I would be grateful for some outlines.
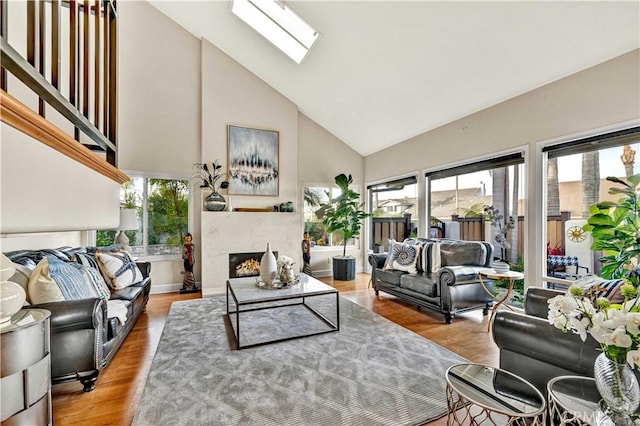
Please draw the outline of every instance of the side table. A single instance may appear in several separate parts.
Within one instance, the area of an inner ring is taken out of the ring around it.
[[[580,426],[613,426],[617,423],[608,417],[600,408],[601,397],[595,385],[595,379],[589,377],[575,376],[560,376],[552,379],[547,383],[548,395],[548,403],[550,419],[555,420],[553,424],[559,426],[571,425]],[[630,421],[637,421],[640,416],[634,415]]]
[[[446,389],[448,412],[447,425],[478,425],[483,423],[497,425],[546,426],[546,407],[545,400],[541,392],[528,382],[512,373],[501,369],[475,364],[458,364],[449,368],[446,373],[447,384]]]
[[[50,312],[43,309],[24,309],[13,315],[11,320],[0,325],[1,340],[0,365],[0,420],[5,426],[18,425],[52,425],[50,346]]]
[[[491,326],[492,320],[497,310],[511,295],[513,288],[513,284],[515,280],[519,280],[524,278],[524,274],[516,271],[509,271],[501,273],[496,272],[493,268],[485,268],[478,271],[478,277],[483,288],[496,302],[492,308],[487,327],[487,331],[489,331]],[[491,292],[487,288],[482,279],[483,275],[491,279],[503,279],[508,281],[508,286],[506,294],[502,298],[498,298]],[[509,305],[505,304],[508,309],[513,310]]]

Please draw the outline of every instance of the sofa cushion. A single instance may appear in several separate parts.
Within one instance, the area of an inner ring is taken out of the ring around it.
[[[385,284],[389,284],[399,286],[400,284],[400,276],[407,274],[407,272],[396,270],[391,270],[377,269],[375,274],[376,280],[384,282]]]
[[[142,280],[142,274],[136,264],[130,257],[126,251],[109,253],[97,252],[96,257],[103,275],[108,279],[107,284],[114,290],[120,290]]]
[[[464,265],[484,265],[487,260],[487,249],[485,245],[480,242],[466,241],[440,241],[441,266]]]
[[[431,279],[429,274],[406,274],[400,277],[400,287],[418,292],[427,296],[433,297],[437,296],[437,284]]]
[[[413,274],[418,273],[418,264],[422,247],[419,245],[400,243],[394,243],[391,247],[387,261],[383,269],[387,270],[392,269],[407,272]]]

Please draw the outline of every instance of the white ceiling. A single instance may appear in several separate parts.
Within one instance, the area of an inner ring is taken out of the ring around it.
[[[174,1],[150,0],[151,4],[196,36],[207,39],[296,104],[300,111],[365,156],[447,123],[640,47],[640,1],[616,2],[512,2],[350,1],[287,1],[289,5],[320,32],[321,36],[301,65],[296,64],[230,12],[230,3],[226,1]]]

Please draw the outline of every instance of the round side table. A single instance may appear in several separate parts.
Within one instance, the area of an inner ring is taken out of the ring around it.
[[[558,376],[549,381],[547,386],[549,414],[553,424],[559,426],[571,425],[582,426],[615,426],[615,422],[606,416],[600,408],[601,397],[595,385],[595,379],[589,377],[575,376]],[[640,417],[636,414],[630,420],[639,421]]]
[[[1,339],[0,364],[1,377],[0,382],[0,422],[13,425],[48,425],[52,425],[50,347],[50,312],[43,309],[27,309],[21,310],[0,326]]]
[[[491,324],[497,310],[502,304],[506,302],[512,293],[514,281],[517,280],[524,279],[524,274],[516,271],[508,271],[500,274],[491,268],[479,269],[478,273],[479,281],[483,288],[496,302],[492,308],[487,327],[487,331],[490,331]],[[505,279],[508,283],[507,293],[501,298],[497,298],[492,292],[490,292],[484,283],[482,277],[484,276],[491,279]],[[509,305],[505,304],[508,309],[513,310]]]
[[[448,412],[447,425],[479,425],[484,423],[494,425],[546,426],[546,402],[540,391],[527,381],[512,373],[501,369],[477,364],[458,364],[449,368],[446,373],[447,384],[446,389]]]

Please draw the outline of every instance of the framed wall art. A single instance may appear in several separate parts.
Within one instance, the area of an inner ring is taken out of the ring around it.
[[[228,125],[228,162],[229,184],[228,193],[234,195],[248,195],[277,196],[279,188],[279,132]]]

